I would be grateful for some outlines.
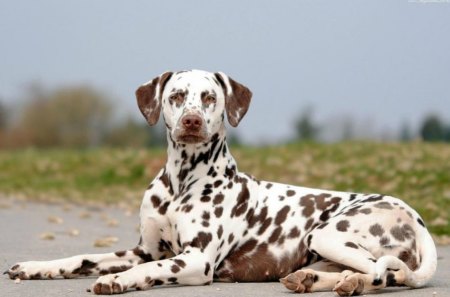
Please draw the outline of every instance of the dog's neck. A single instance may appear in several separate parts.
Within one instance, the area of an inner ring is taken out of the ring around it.
[[[223,124],[218,132],[212,136],[208,142],[196,144],[183,144],[175,142],[172,138],[169,131],[167,132],[168,146],[168,159],[165,168],[165,173],[169,178],[170,184],[173,191],[174,195],[179,195],[187,192],[201,180],[208,178],[212,178],[224,176],[234,176],[237,170],[236,163],[229,151],[226,141],[226,132]]]

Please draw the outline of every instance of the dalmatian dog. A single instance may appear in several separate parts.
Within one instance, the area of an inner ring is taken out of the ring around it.
[[[155,286],[176,284],[183,285],[208,285],[213,281],[238,282],[263,282],[280,280],[287,289],[300,293],[333,290],[341,296],[357,295],[389,286],[400,285],[416,288],[423,286],[431,279],[436,269],[437,258],[435,245],[418,213],[400,199],[377,194],[360,194],[314,189],[258,180],[239,171],[226,143],[225,114],[231,126],[236,127],[248,110],[252,94],[248,88],[224,74],[194,70],[177,72],[166,72],[138,88],[136,94],[139,108],[150,125],[154,125],[162,114],[167,128],[168,150],[168,161],[145,191],[140,212],[140,242],[134,249],[104,254],[89,254],[49,261],[34,261],[18,263],[5,272],[11,279],[72,278],[82,276],[100,276],[89,290],[96,294],[122,293],[130,289],[145,290]]]

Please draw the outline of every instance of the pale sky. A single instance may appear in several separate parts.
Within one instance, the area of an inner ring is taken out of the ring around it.
[[[316,120],[325,123],[351,116],[361,126],[378,131],[395,132],[402,123],[407,122],[416,127],[426,113],[436,112],[449,122],[450,118],[450,1],[424,2],[419,0],[353,1],[320,0],[266,1],[209,0],[195,1],[118,1],[114,0],[40,1],[0,0],[0,98],[10,104],[23,95],[25,86],[35,80],[50,88],[62,85],[77,85],[85,83],[106,91],[114,97],[121,108],[139,117],[134,95],[137,86],[167,70],[196,69],[222,71],[250,88],[254,95],[249,112],[238,128],[239,135],[247,142],[270,142],[284,140],[293,134],[293,123],[296,116],[308,105],[314,106]]]

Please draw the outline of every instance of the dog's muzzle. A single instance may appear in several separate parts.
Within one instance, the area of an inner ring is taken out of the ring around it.
[[[181,117],[178,126],[177,132],[175,136],[176,141],[188,144],[205,142],[207,139],[207,135],[206,126],[205,122],[203,118],[196,114],[186,114]]]

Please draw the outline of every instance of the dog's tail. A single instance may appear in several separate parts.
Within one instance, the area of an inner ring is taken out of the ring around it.
[[[416,240],[420,261],[420,265],[417,270],[413,271],[401,260],[399,258],[392,256],[383,256],[378,259],[376,263],[376,277],[374,282],[380,282],[386,274],[388,269],[403,271],[405,278],[403,284],[414,288],[423,287],[433,276],[437,267],[437,254],[434,242],[430,234],[425,227],[422,220],[418,217],[417,221],[421,226],[417,225]]]

